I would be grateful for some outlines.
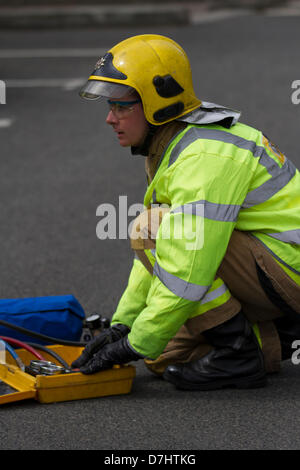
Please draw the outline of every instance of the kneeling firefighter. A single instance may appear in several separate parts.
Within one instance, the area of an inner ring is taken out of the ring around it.
[[[131,245],[136,254],[127,287],[112,318],[111,326],[88,344],[73,366],[88,374],[142,358],[150,370],[183,389],[209,390],[230,386],[248,388],[264,386],[268,372],[278,372],[281,360],[291,357],[293,339],[300,339],[300,172],[260,131],[239,122],[240,112],[219,105],[201,101],[195,95],[189,61],[183,49],[172,40],[164,36],[147,34],[132,37],[119,43],[102,57],[80,93],[86,100],[106,97],[110,108],[106,121],[116,133],[121,146],[130,146],[133,154],[145,156],[148,185],[144,200],[145,211],[134,222],[131,235]]]

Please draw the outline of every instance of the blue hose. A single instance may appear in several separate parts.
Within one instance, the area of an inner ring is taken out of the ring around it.
[[[8,351],[15,360],[17,364],[20,368],[20,369],[24,371],[25,370],[25,366],[24,364],[13,348],[5,341],[1,340],[5,345],[6,350]]]

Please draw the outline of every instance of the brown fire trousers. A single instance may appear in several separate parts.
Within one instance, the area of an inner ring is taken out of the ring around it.
[[[296,284],[261,243],[249,233],[235,230],[232,235],[225,255],[217,273],[231,292],[231,298],[222,305],[190,319],[182,326],[174,337],[170,340],[162,354],[155,360],[145,360],[145,364],[153,372],[159,375],[163,373],[167,365],[182,362],[188,362],[201,358],[213,348],[204,338],[203,331],[207,330],[223,323],[237,314],[241,309],[250,322],[258,327],[265,364],[266,372],[276,372],[280,370],[281,354],[281,346],[278,333],[273,320],[284,315],[283,312],[270,300],[262,286],[258,276],[257,265],[271,282],[273,287],[280,296],[295,312],[300,313],[300,286]],[[139,258],[148,270],[152,273],[152,266],[143,250],[155,248],[155,238],[163,213],[160,218],[156,227],[149,224],[150,210],[141,214],[135,221],[134,230],[142,234],[141,238],[131,238],[131,245]],[[148,236],[144,237],[146,231]]]

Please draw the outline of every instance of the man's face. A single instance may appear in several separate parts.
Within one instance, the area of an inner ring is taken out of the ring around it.
[[[136,147],[142,145],[148,133],[149,129],[148,123],[145,117],[142,104],[138,96],[132,94],[120,99],[109,100],[110,110],[106,119],[106,123],[112,126],[118,137],[120,145],[124,147],[131,146]]]

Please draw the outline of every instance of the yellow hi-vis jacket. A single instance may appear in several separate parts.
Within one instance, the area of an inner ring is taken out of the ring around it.
[[[128,338],[133,349],[143,356],[154,359],[160,355],[168,342],[188,319],[225,303],[231,295],[226,286],[220,278],[215,279],[218,268],[224,256],[232,233],[234,229],[249,232],[260,240],[280,263],[299,281],[300,277],[300,173],[290,161],[259,131],[240,122],[228,129],[216,124],[200,125],[190,124],[170,141],[162,157],[155,175],[145,194],[144,204],[147,208],[154,203],[167,204],[171,209],[163,218],[157,235],[153,277],[139,260],[135,259],[127,287],[113,316],[112,323],[124,323],[131,329]]]

